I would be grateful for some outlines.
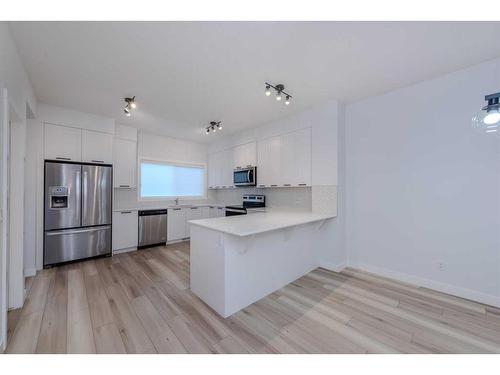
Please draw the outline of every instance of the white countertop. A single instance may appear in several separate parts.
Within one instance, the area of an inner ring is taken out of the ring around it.
[[[333,218],[336,215],[326,214],[322,214],[307,212],[279,212],[272,211],[268,212],[257,212],[245,215],[233,216],[189,221],[189,224],[196,225],[235,236],[243,237],[272,231],[300,225],[324,220]]]
[[[209,204],[203,203],[205,204],[191,204],[169,205],[161,205],[153,207],[142,207],[120,208],[114,208],[113,211],[114,212],[130,211],[149,210],[171,209],[178,208],[202,207],[219,207],[224,208],[225,206],[224,205],[214,204]]]

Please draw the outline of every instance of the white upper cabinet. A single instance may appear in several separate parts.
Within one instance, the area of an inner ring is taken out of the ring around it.
[[[257,149],[257,187],[276,187],[311,186],[311,157],[312,153],[311,144],[311,129],[307,128],[277,136],[268,138],[258,142]]]
[[[282,186],[311,186],[311,129],[307,128],[282,135],[280,148],[281,150],[281,182]]]
[[[236,146],[233,150],[233,164],[232,162],[233,169],[254,166],[256,165],[256,141]]]
[[[281,157],[280,152],[281,138],[279,135],[274,137],[268,138],[258,142],[257,153],[257,187],[270,187],[279,186],[281,183],[280,174],[281,176]]]
[[[233,149],[229,149],[222,151],[213,153],[208,155],[208,187],[213,189],[222,188],[226,188],[233,187]]]
[[[220,180],[220,173],[221,169],[219,164],[220,156],[219,158],[220,153],[213,153],[208,155],[208,187],[212,189],[217,188]]]
[[[221,182],[222,188],[229,188],[234,186],[233,179],[233,170],[234,172],[233,163],[233,149],[230,149],[222,151],[221,156],[222,159],[221,164],[222,169],[221,172]]]
[[[44,149],[45,159],[54,160],[81,161],[82,153],[82,129],[44,123]]]
[[[92,163],[113,164],[113,135],[111,134],[92,131],[86,130],[82,130],[82,161]]]
[[[113,172],[114,186],[116,188],[136,188],[137,154],[137,142],[132,140],[116,138],[114,139],[113,156],[113,164],[114,168]]]

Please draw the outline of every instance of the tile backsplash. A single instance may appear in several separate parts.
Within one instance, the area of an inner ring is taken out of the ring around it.
[[[242,196],[248,194],[260,194],[266,196],[266,206],[275,209],[295,211],[311,211],[312,206],[311,187],[301,187],[299,188],[268,188],[264,189],[252,188],[241,188],[216,190],[216,203],[224,205],[238,205],[242,203]]]

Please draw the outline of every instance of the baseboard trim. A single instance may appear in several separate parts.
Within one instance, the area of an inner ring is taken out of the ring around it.
[[[129,252],[137,251],[139,249],[136,247],[130,247],[132,248],[128,248],[116,250],[115,249],[112,253],[112,255],[116,255]]]
[[[325,261],[321,261],[319,265],[319,267],[335,272],[340,272],[347,267],[347,262],[345,261],[340,263],[336,263]]]
[[[497,307],[500,307],[500,297],[449,284],[444,283],[429,279],[407,274],[392,270],[364,263],[348,262],[347,266],[355,268],[381,276],[393,279],[420,287],[423,287],[462,298]]]
[[[31,277],[36,275],[37,269],[35,268],[26,268],[28,269],[24,269],[24,277]]]

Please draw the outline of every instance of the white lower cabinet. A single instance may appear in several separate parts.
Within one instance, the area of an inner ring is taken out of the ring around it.
[[[123,211],[113,212],[112,241],[112,248],[113,252],[119,252],[126,249],[136,248],[138,244],[138,212],[134,210],[128,211]]]
[[[181,240],[187,238],[188,236],[186,232],[186,225],[187,215],[189,208],[172,208],[168,210],[167,223],[167,241],[172,241]]]
[[[186,231],[187,237],[190,237],[190,226],[189,221],[192,220],[196,220],[203,219],[204,207],[192,207],[187,210],[186,224]]]
[[[209,218],[214,218],[221,217],[225,216],[225,209],[226,208],[222,207],[211,206],[209,209]]]

